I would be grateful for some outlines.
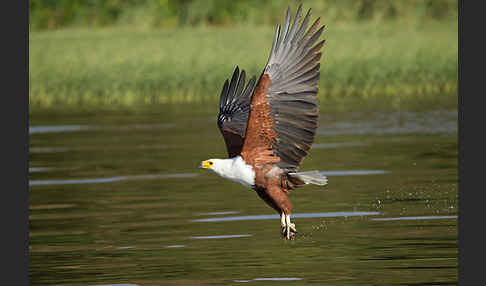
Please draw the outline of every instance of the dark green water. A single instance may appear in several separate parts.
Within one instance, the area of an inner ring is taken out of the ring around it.
[[[30,260],[29,269],[31,285],[238,285],[245,283],[252,285],[457,285],[458,248],[457,229],[458,188],[456,111],[432,111],[421,113],[346,113],[333,115],[322,114],[316,147],[304,161],[302,170],[323,170],[329,172],[327,187],[308,186],[290,194],[295,213],[302,215],[293,219],[299,232],[295,241],[281,239],[279,218],[262,216],[275,214],[254,192],[196,167],[201,160],[225,156],[224,144],[215,123],[215,113],[199,111],[196,105],[175,110],[155,107],[145,112],[30,112]],[[368,175],[353,171],[376,171]],[[233,217],[251,216],[243,220]],[[309,214],[321,214],[311,218]]]

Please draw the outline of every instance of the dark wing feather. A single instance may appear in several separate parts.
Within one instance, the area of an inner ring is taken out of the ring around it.
[[[282,32],[280,34],[280,25],[277,26],[268,62],[252,97],[249,123],[243,151],[247,161],[251,162],[250,153],[255,158],[259,157],[258,152],[252,151],[258,147],[270,148],[270,141],[273,155],[281,159],[275,165],[288,170],[296,170],[310,149],[313,143],[319,115],[319,101],[317,97],[320,75],[319,71],[321,54],[320,50],[325,41],[315,44],[322,33],[324,26],[318,29],[319,17],[307,31],[311,9],[307,13],[300,26],[302,5],[300,5],[291,29],[290,8],[287,12]]]
[[[229,158],[234,157],[240,153],[243,143],[247,126],[248,117],[250,106],[250,94],[253,89],[256,80],[255,76],[252,77],[244,89],[246,72],[243,69],[240,75],[238,66],[237,66],[229,83],[226,79],[220,98],[220,105],[218,119],[218,127],[225,141]]]

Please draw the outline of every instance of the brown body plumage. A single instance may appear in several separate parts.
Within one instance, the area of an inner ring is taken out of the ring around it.
[[[319,112],[317,95],[318,89],[321,51],[324,41],[315,44],[324,27],[317,30],[319,23],[318,18],[306,32],[310,14],[310,9],[300,25],[301,7],[300,5],[293,24],[290,28],[290,8],[287,12],[282,32],[278,24],[268,62],[257,83],[250,99],[249,95],[255,82],[254,76],[244,90],[246,71],[240,73],[237,66],[230,83],[226,81],[221,94],[218,126],[224,138],[230,159],[224,161],[215,159],[202,162],[202,167],[212,169],[221,176],[236,181],[252,188],[270,206],[281,215],[282,232],[286,238],[291,238],[296,234],[295,225],[290,222],[292,207],[287,194],[291,190],[309,183],[325,186],[328,180],[317,171],[299,172],[298,168],[310,149],[314,140]]]

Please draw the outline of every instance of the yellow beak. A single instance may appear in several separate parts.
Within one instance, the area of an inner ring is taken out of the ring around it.
[[[199,166],[199,168],[204,168],[202,169],[210,168],[211,166],[209,161],[202,161]]]

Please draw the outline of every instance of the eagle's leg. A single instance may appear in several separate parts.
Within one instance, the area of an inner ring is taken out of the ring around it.
[[[281,214],[281,231],[282,235],[284,235],[285,236],[287,228],[286,217],[285,213],[283,211]]]
[[[297,232],[294,223],[291,223],[290,218],[290,214],[285,214],[285,235],[287,239],[291,239],[295,237],[295,235]]]
[[[283,211],[281,214],[281,229],[282,235],[289,239],[293,238],[297,232],[295,226],[295,224],[290,221],[290,215],[286,215]]]
[[[270,186],[269,188],[256,188],[257,194],[270,206],[274,209],[280,214],[281,222],[281,232],[283,236],[287,239],[294,238],[297,232],[295,228],[295,224],[290,222],[290,215],[292,206],[288,198],[286,193],[277,187]]]
[[[295,224],[293,223],[291,223],[290,219],[290,215],[286,215],[286,222],[289,227],[289,229],[293,232],[297,233],[295,226]]]

